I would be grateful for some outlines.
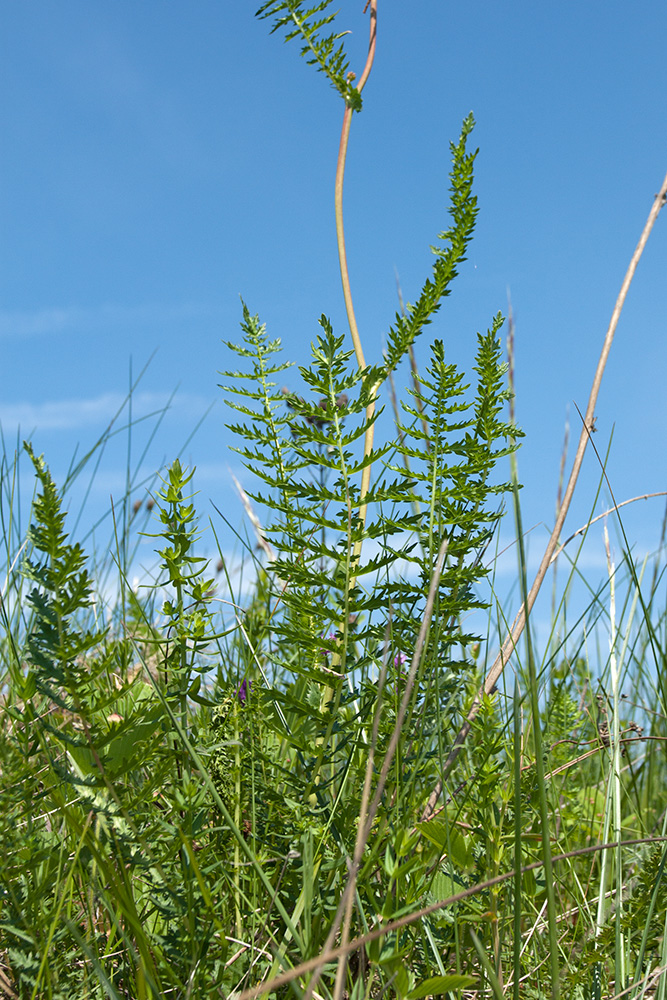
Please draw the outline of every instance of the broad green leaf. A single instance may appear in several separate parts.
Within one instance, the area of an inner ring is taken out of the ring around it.
[[[448,992],[467,988],[473,985],[476,980],[472,976],[457,974],[433,977],[424,981],[417,987],[408,993],[407,1000],[420,1000],[428,996],[436,996],[444,994]]]

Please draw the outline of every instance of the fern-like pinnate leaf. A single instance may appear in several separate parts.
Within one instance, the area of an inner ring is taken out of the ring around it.
[[[186,726],[186,700],[195,672],[205,673],[209,666],[202,655],[211,642],[213,631],[210,604],[214,583],[205,576],[209,561],[193,553],[199,536],[196,524],[196,511],[191,496],[185,492],[194,475],[194,469],[188,473],[177,459],[169,468],[158,496],[158,510],[163,530],[156,536],[167,543],[158,551],[162,558],[162,567],[169,594],[162,607],[170,640],[165,649],[163,668],[167,686],[167,697],[176,700],[180,705],[182,725]]]
[[[412,520],[419,544],[406,558],[418,567],[418,575],[387,586],[386,599],[393,602],[395,628],[401,648],[411,648],[420,622],[420,612],[440,546],[447,541],[447,558],[439,587],[434,618],[438,624],[432,635],[441,663],[449,658],[454,645],[465,647],[477,637],[462,630],[459,624],[471,610],[485,606],[474,588],[487,573],[480,559],[502,511],[488,507],[492,496],[510,490],[510,483],[493,481],[492,472],[500,458],[510,452],[511,426],[500,419],[500,411],[507,399],[498,333],[504,319],[498,314],[486,335],[478,335],[477,364],[478,381],[474,398],[469,399],[462,375],[453,364],[446,363],[444,345],[436,339],[425,376],[418,377],[419,389],[411,391],[416,404],[402,404],[408,420],[401,424],[397,451],[408,462],[413,482],[411,499],[420,513]],[[390,466],[398,473],[404,466]]]
[[[450,174],[451,186],[450,214],[452,219],[452,225],[437,236],[441,244],[431,248],[436,258],[431,277],[426,280],[415,304],[407,304],[405,315],[397,312],[394,325],[390,328],[386,353],[386,371],[394,371],[412,344],[439,309],[443,298],[450,294],[449,286],[458,273],[457,267],[466,260],[465,255],[473,234],[478,209],[476,196],[472,194],[474,160],[478,152],[471,153],[467,152],[467,140],[474,127],[474,119],[471,113],[463,122],[460,138],[456,144],[450,142],[453,164]]]
[[[354,111],[361,111],[362,98],[349,73],[349,63],[341,40],[349,32],[332,32],[322,36],[322,30],[328,28],[335,20],[337,13],[325,13],[331,5],[331,0],[324,0],[311,7],[297,0],[270,0],[256,11],[256,17],[263,19],[275,18],[271,33],[285,29],[285,41],[299,39],[303,42],[301,53],[308,62],[326,75],[335,89]]]
[[[387,527],[370,519],[365,525],[358,514],[362,504],[376,505],[394,500],[404,483],[376,483],[361,497],[361,472],[366,465],[382,460],[390,445],[364,456],[360,445],[369,425],[382,414],[379,408],[370,418],[365,414],[377,373],[349,366],[353,352],[343,350],[343,338],[336,336],[326,316],[320,318],[321,333],[312,347],[312,365],[299,370],[310,398],[279,390],[271,376],[288,368],[272,360],[277,344],[268,342],[263,325],[244,308],[245,345],[240,348],[230,345],[240,357],[248,357],[252,347],[255,352],[250,373],[242,383],[240,372],[225,372],[237,382],[228,389],[256,403],[253,410],[228,397],[228,405],[252,418],[241,427],[233,426],[245,444],[237,448],[247,466],[270,490],[249,494],[271,514],[263,530],[278,554],[272,567],[277,578],[287,585],[280,595],[286,614],[274,618],[274,632],[293,671],[310,670],[321,663],[322,634],[342,629],[339,653],[344,664],[347,654],[345,621],[370,609],[362,587],[352,587],[352,581],[376,573],[400,557],[389,551],[361,561],[356,553],[364,539],[387,534]],[[299,634],[297,661],[289,652]],[[406,529],[404,523],[395,525],[394,532]]]
[[[74,699],[85,700],[92,679],[85,655],[102,641],[104,633],[81,626],[76,617],[90,607],[92,599],[92,584],[85,565],[85,555],[80,545],[69,542],[65,529],[65,516],[57,489],[43,458],[36,456],[28,443],[24,445],[33,463],[41,489],[33,505],[33,520],[28,533],[29,550],[23,565],[23,575],[35,584],[27,599],[33,615],[27,641],[27,659],[35,688],[55,703],[70,708]]]

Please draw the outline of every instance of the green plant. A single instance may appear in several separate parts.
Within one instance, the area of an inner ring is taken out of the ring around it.
[[[368,62],[357,81],[329,4],[274,0],[259,9],[329,80],[345,107],[335,189],[337,237],[351,348],[323,314],[309,362],[294,368],[244,302],[241,343],[227,345],[237,367],[222,376],[238,450],[256,485],[245,501],[260,543],[247,551],[245,590],[222,558],[223,583],[215,583],[200,551],[192,472],[174,460],[152,499],[154,530],[132,522],[128,496],[119,512],[113,556],[118,592],[108,600],[109,562],[91,561],[66,531],[65,490],[58,490],[43,459],[27,447],[38,489],[24,539],[4,458],[0,511],[4,528],[0,836],[0,989],[10,997],[132,998],[288,996],[348,998],[456,996],[596,997],[666,990],[665,888],[665,718],[661,676],[666,646],[661,551],[648,588],[628,548],[574,628],[554,602],[552,635],[542,649],[527,619],[539,581],[528,591],[525,553],[518,545],[523,609],[508,639],[505,613],[494,595],[492,546],[510,492],[522,538],[517,472],[501,470],[519,442],[498,314],[478,340],[470,381],[435,336],[418,366],[416,353],[466,257],[478,210],[473,188],[472,115],[451,147],[450,222],[433,247],[434,264],[413,304],[395,314],[384,355],[367,364],[353,305],[344,241],[342,192],[349,135],[375,55],[377,2],[371,0]],[[155,540],[159,563],[156,578],[137,591],[128,583],[133,538],[137,529]],[[382,404],[395,397],[403,362],[410,364],[410,382],[390,424]],[[610,638],[609,654],[592,646],[604,631]],[[502,673],[510,659],[515,673],[511,689]],[[489,670],[487,661],[496,642],[503,652]],[[525,661],[516,642],[527,625]]]

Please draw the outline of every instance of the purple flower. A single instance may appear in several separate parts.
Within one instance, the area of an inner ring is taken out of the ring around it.
[[[336,641],[338,637],[335,632],[329,632],[328,634],[322,633],[320,638],[325,639],[332,642]],[[330,655],[330,650],[323,648],[320,651],[321,655],[326,656]]]
[[[252,681],[247,681],[245,677],[237,691],[237,697],[241,705],[244,705],[249,697],[252,685]]]
[[[407,662],[407,656],[402,652],[398,652],[394,658],[394,666],[398,668]]]

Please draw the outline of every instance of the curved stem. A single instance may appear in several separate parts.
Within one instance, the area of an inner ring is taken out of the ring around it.
[[[565,493],[557,516],[555,525],[530,592],[515,619],[509,633],[480,690],[474,700],[465,722],[455,739],[453,747],[444,765],[442,778],[438,782],[430,796],[421,819],[426,820],[432,815],[442,790],[444,780],[450,773],[482,703],[483,695],[491,692],[513,652],[526,624],[527,616],[534,604],[554,555],[577,482],[586,448],[594,422],[595,408],[605,368],[622,309],[639,261],[661,208],[667,203],[667,174],[655,199],[632,257],[613,310],[594,377],[577,450]]]
[[[370,0],[370,4],[367,2],[365,10],[370,6],[370,33],[369,48],[366,62],[362,76],[357,87],[358,92],[361,93],[366,83],[372,68],[375,54],[377,23],[377,0]]]
[[[343,217],[343,189],[347,150],[353,111],[349,104],[345,109],[340,141],[335,182],[335,220],[339,261],[346,311],[358,366],[365,369],[365,361],[355,316],[348,270]]]
[[[652,498],[667,496],[667,491],[660,491],[658,492],[648,493],[631,498],[615,504],[600,514],[592,518],[568,537],[565,542],[558,546],[551,559],[552,565],[560,554],[571,541],[588,530],[593,524],[608,517],[612,513],[619,510],[629,504]]]
[[[343,197],[344,177],[348,144],[353,111],[348,104],[345,110],[340,140],[335,183],[335,220],[340,270],[347,317],[358,366],[362,369],[366,367],[364,355],[355,315],[348,269],[343,218]],[[370,0],[370,33],[369,48],[366,63],[356,90],[361,92],[369,77],[373,64],[376,46],[377,20],[377,0]],[[376,385],[373,389],[371,401],[366,409],[366,417],[370,424],[367,429],[364,440],[364,457],[368,456],[372,450],[374,433],[374,426],[371,422],[375,411]],[[362,470],[361,491],[362,502],[359,511],[360,520],[365,523],[366,507],[363,498],[367,493],[370,480],[370,465]],[[354,549],[353,563],[359,559],[361,544],[357,542]],[[353,589],[356,581],[353,577],[350,589]]]
[[[343,208],[343,190],[347,151],[353,111],[348,104],[345,109],[339,147],[335,184],[335,219],[340,271],[347,316],[357,361],[360,368],[365,368],[364,356],[355,316],[351,291],[344,233]],[[361,93],[370,75],[374,60],[376,45],[377,23],[377,0],[371,0],[369,48],[365,67],[356,90]],[[355,74],[350,74],[352,80]]]

